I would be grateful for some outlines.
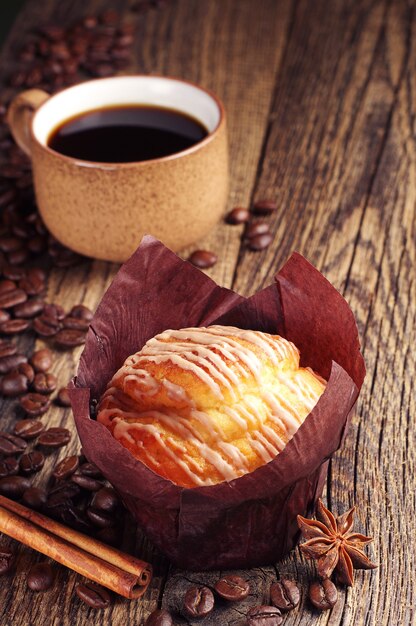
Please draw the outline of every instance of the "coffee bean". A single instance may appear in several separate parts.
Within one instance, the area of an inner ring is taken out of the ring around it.
[[[21,364],[27,362],[27,356],[20,354],[14,354],[14,355],[3,357],[5,358],[0,358],[0,374],[5,374],[17,368]]]
[[[38,487],[29,487],[29,489],[25,490],[22,495],[22,500],[23,504],[33,509],[37,510],[41,509],[46,503],[47,499],[47,495],[45,490]]]
[[[19,463],[16,458],[11,456],[4,459],[0,461],[0,478],[4,478],[4,477],[18,474],[19,468]]]
[[[71,435],[70,431],[68,429],[59,427],[51,427],[45,431],[40,435],[38,439],[37,444],[43,446],[47,448],[57,448],[65,446],[70,441]]]
[[[49,398],[41,394],[35,393],[28,393],[20,398],[20,404],[23,409],[29,416],[34,417],[38,417],[46,413],[50,406],[50,402]]]
[[[71,406],[71,402],[69,396],[67,388],[64,387],[59,390],[55,400],[58,405],[64,407],[69,407]]]
[[[211,590],[207,587],[203,586],[192,586],[187,591],[184,598],[183,610],[186,615],[195,618],[202,618],[208,615],[212,610],[214,606],[214,597]]]
[[[49,491],[47,503],[48,507],[54,507],[64,503],[70,501],[74,498],[80,495],[81,489],[75,484],[66,480],[65,482],[60,482],[52,488]]]
[[[39,471],[43,468],[45,460],[44,455],[36,450],[26,454],[23,454],[20,460],[20,469],[23,474],[30,474],[35,473]]]
[[[255,606],[249,609],[247,616],[247,626],[278,626],[282,623],[283,619],[280,612],[278,608],[270,606]]]
[[[56,465],[52,473],[53,476],[58,480],[63,480],[69,478],[78,469],[79,463],[79,459],[77,455],[73,455],[64,458]]]
[[[102,478],[102,475],[100,471],[96,465],[92,463],[87,462],[80,465],[79,471],[81,474],[95,478]]]
[[[14,475],[12,476],[8,476],[0,479],[0,494],[13,499],[17,499],[21,497],[25,490],[29,488],[31,484],[29,479],[21,476]]]
[[[250,250],[255,251],[260,251],[266,249],[270,245],[273,240],[273,235],[270,233],[263,233],[265,234],[256,235],[249,239],[248,246]]]
[[[29,320],[19,319],[10,319],[9,321],[3,322],[0,326],[0,332],[6,335],[13,335],[21,333],[25,331],[29,328],[31,324]]]
[[[83,305],[75,305],[71,310],[69,316],[75,318],[81,319],[90,323],[93,318],[93,312],[87,307]]]
[[[215,586],[215,590],[220,597],[230,601],[239,601],[247,597],[250,587],[248,582],[239,576],[235,575],[227,575],[218,580]]]
[[[104,528],[96,529],[95,535],[97,539],[105,543],[114,547],[120,547],[122,540],[122,533],[115,526]]]
[[[195,266],[202,269],[207,269],[212,267],[216,264],[217,260],[217,256],[213,253],[209,251],[205,250],[197,250],[191,254],[187,260]]]
[[[14,281],[8,280],[1,280],[0,283],[0,295],[11,292],[15,291],[16,287],[16,283]]]
[[[249,221],[250,217],[250,213],[248,209],[240,207],[236,207],[229,212],[226,216],[225,221],[229,224],[235,225],[245,223]]]
[[[119,13],[115,10],[111,9],[107,9],[99,16],[99,20],[101,24],[109,25],[113,25],[118,24],[119,20],[120,22],[120,17]]]
[[[161,609],[157,609],[150,614],[145,622],[145,626],[173,626],[173,620],[169,612],[165,610]]]
[[[273,213],[274,211],[278,210],[278,205],[273,201],[268,199],[264,199],[255,202],[253,206],[253,212],[257,214],[262,215]]]
[[[54,573],[50,564],[48,563],[37,563],[31,567],[27,575],[27,584],[29,588],[33,591],[45,591],[51,588],[53,584],[54,580]]]
[[[0,237],[0,249],[2,252],[9,253],[18,250],[22,248],[22,243],[20,239],[16,237]]]
[[[9,341],[5,340],[1,340],[0,343],[0,359],[9,356],[16,354],[17,350],[17,346],[13,343]]]
[[[56,388],[57,384],[57,380],[56,376],[50,373],[39,372],[35,376],[33,383],[33,388],[37,393],[46,394],[51,394]]]
[[[39,317],[36,317],[33,323],[33,328],[38,335],[45,337],[51,337],[57,334],[62,326],[60,322],[56,319],[45,315],[45,306],[42,313]]]
[[[68,329],[79,330],[85,332],[87,331],[89,327],[89,323],[81,319],[68,316],[63,320],[63,327]]]
[[[32,439],[38,436],[43,432],[44,428],[43,423],[37,420],[33,419],[24,419],[17,422],[14,426],[13,432],[17,436],[23,439],[28,440]]]
[[[321,611],[332,609],[336,604],[338,597],[337,589],[330,579],[324,579],[324,580],[315,581],[310,584],[309,591],[309,598],[314,607]]]
[[[7,309],[14,307],[14,306],[24,302],[27,300],[27,296],[26,292],[21,289],[16,288],[10,291],[0,294],[0,308]]]
[[[0,575],[3,575],[9,572],[13,567],[16,559],[16,555],[14,550],[10,547],[5,545],[0,545]]]
[[[0,381],[0,393],[4,396],[11,397],[15,397],[24,394],[28,389],[28,379],[24,375],[17,372],[12,372],[5,375]]]
[[[25,270],[22,268],[8,264],[3,264],[3,266],[2,270],[4,278],[14,281],[18,281],[22,278],[23,278],[25,274]]]
[[[96,492],[93,497],[91,503],[91,507],[103,511],[109,512],[113,512],[120,504],[120,500],[114,489],[111,487],[104,487]]]
[[[10,313],[9,313],[3,309],[0,309],[0,324],[10,319]],[[19,306],[21,306],[20,304]]]
[[[81,345],[85,343],[86,336],[84,331],[75,330],[71,329],[65,329],[58,332],[55,337],[55,342],[57,346],[64,349],[69,348],[75,347]]]
[[[18,454],[23,453],[27,446],[27,444],[25,440],[13,434],[2,431],[0,431],[0,454],[7,456],[14,454]]]
[[[33,381],[35,376],[35,373],[32,367],[29,363],[22,363],[20,364],[19,364],[15,371],[20,374],[21,374],[26,377],[27,380],[30,385]]]
[[[261,235],[270,232],[270,227],[266,222],[258,221],[257,222],[253,222],[247,226],[244,235],[245,239],[250,239],[258,235]]]
[[[42,271],[38,272],[36,268],[28,270],[25,277],[19,281],[19,288],[25,291],[27,295],[34,296],[41,294],[46,289],[45,277]]]
[[[36,372],[46,372],[52,367],[53,361],[52,352],[48,348],[44,348],[34,352],[30,360],[31,365],[33,366]]]
[[[290,611],[298,605],[300,600],[300,592],[298,586],[293,580],[286,579],[282,579],[271,585],[270,594],[272,604],[284,612]]]
[[[78,584],[75,590],[79,598],[90,607],[94,609],[103,609],[111,605],[111,597],[108,591],[99,585],[88,582],[83,584]]]
[[[25,319],[29,319],[33,318],[42,313],[44,306],[44,301],[40,298],[35,298],[30,299],[25,302],[20,304],[13,307],[13,313],[16,317]]]
[[[87,507],[86,512],[88,517],[93,524],[99,528],[106,528],[115,525],[115,520],[110,514],[91,507]]]
[[[26,248],[22,248],[22,249],[11,252],[7,254],[7,258],[9,263],[12,265],[21,265],[27,261],[29,257],[29,252]]]
[[[83,489],[94,492],[99,490],[103,487],[103,483],[89,476],[86,476],[82,474],[74,474],[71,478],[72,482],[78,485]]]

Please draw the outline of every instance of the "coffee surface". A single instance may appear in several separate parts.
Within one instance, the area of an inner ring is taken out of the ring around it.
[[[89,161],[113,163],[121,163],[143,161],[167,156],[185,150],[203,139],[208,133],[205,127],[197,120],[183,113],[169,109],[146,106],[118,106],[91,110],[66,120],[53,130],[48,139],[48,146],[54,150],[67,156]]]

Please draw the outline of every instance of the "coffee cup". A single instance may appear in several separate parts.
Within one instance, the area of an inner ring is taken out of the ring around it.
[[[151,233],[175,251],[195,242],[209,231],[223,214],[228,194],[228,150],[224,108],[216,96],[193,83],[168,77],[136,75],[98,79],[77,84],[51,96],[42,90],[34,89],[23,92],[12,101],[8,113],[8,122],[16,142],[31,157],[36,199],[40,213],[48,229],[57,240],[78,253],[99,259],[123,262],[134,252],[144,233]],[[52,133],[68,120],[77,118],[87,112],[106,107],[146,106],[172,110],[197,120],[206,130],[206,136],[187,148],[162,157],[130,162],[92,161],[61,153],[48,144]]]

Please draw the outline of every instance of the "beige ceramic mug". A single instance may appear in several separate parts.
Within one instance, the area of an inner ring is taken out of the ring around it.
[[[122,262],[132,254],[145,232],[157,237],[174,250],[178,250],[194,242],[207,233],[224,212],[228,191],[228,159],[226,126],[223,106],[215,96],[195,84],[172,78],[153,76],[123,76],[88,81],[66,89],[52,96],[38,89],[23,92],[12,101],[8,114],[8,121],[13,135],[19,145],[32,159],[35,193],[41,215],[50,232],[63,244],[82,254],[100,259]],[[66,120],[85,112],[103,107],[137,104],[148,105],[176,110],[196,118],[209,131],[206,137],[186,150],[153,160],[125,163],[107,163],[86,161],[66,156],[48,147],[48,139],[53,131]]]

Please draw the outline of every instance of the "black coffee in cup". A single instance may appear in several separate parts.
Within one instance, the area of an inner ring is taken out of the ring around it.
[[[142,161],[159,158],[180,152],[199,142],[207,136],[208,131],[198,120],[181,112],[171,109],[153,106],[137,105],[119,105],[87,111],[65,120],[49,134],[47,145],[52,149],[66,156],[94,162],[123,163]]]

